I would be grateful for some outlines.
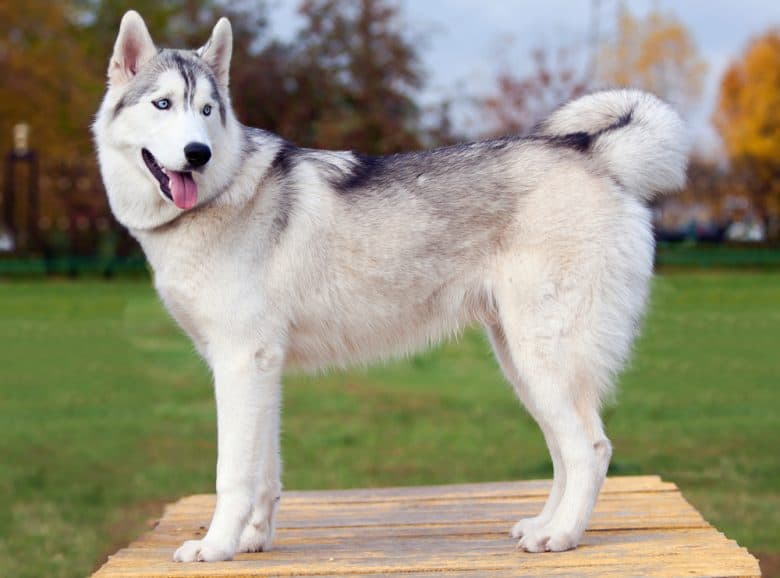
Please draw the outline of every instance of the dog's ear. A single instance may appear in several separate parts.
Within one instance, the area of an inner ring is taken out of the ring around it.
[[[130,80],[137,74],[138,70],[156,54],[157,50],[152,40],[148,30],[142,18],[138,12],[131,10],[125,13],[121,21],[118,35],[115,44],[113,54],[110,61],[108,73],[110,84],[115,85],[120,85]]]
[[[216,24],[209,39],[204,46],[203,46],[196,52],[211,68],[215,75],[218,83],[223,87],[227,87],[229,83],[229,72],[233,41],[232,30],[229,20],[223,17]]]

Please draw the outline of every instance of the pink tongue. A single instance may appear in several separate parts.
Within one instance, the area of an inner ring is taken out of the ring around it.
[[[197,186],[192,177],[191,173],[187,172],[166,171],[169,178],[169,186],[173,200],[177,207],[186,210],[192,208],[197,202]]]

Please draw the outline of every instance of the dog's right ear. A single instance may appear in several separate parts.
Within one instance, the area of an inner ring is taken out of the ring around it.
[[[140,14],[133,10],[129,10],[122,18],[118,35],[114,47],[114,51],[109,64],[108,75],[110,84],[115,86],[126,83],[136,75],[139,69],[155,55],[157,51],[146,26]]]

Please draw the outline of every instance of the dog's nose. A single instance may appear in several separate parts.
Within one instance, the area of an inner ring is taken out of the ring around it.
[[[196,168],[204,165],[211,159],[211,152],[210,147],[202,143],[193,142],[186,145],[184,149],[185,157],[190,165]]]

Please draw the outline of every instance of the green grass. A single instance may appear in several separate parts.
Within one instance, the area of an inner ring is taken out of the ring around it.
[[[0,576],[84,576],[106,555],[142,531],[145,521],[158,515],[162,504],[187,493],[212,491],[215,460],[214,416],[209,373],[160,307],[147,281],[0,282]],[[753,550],[778,551],[780,468],[780,274],[719,273],[662,275],[655,282],[650,312],[631,367],[622,378],[617,399],[606,411],[607,428],[614,444],[613,474],[659,474],[679,484],[686,496],[719,528]],[[286,379],[283,434],[285,487],[294,489],[417,484],[548,477],[552,471],[542,437],[502,379],[483,336],[471,330],[459,340],[427,354],[374,368],[312,377],[291,375]]]

